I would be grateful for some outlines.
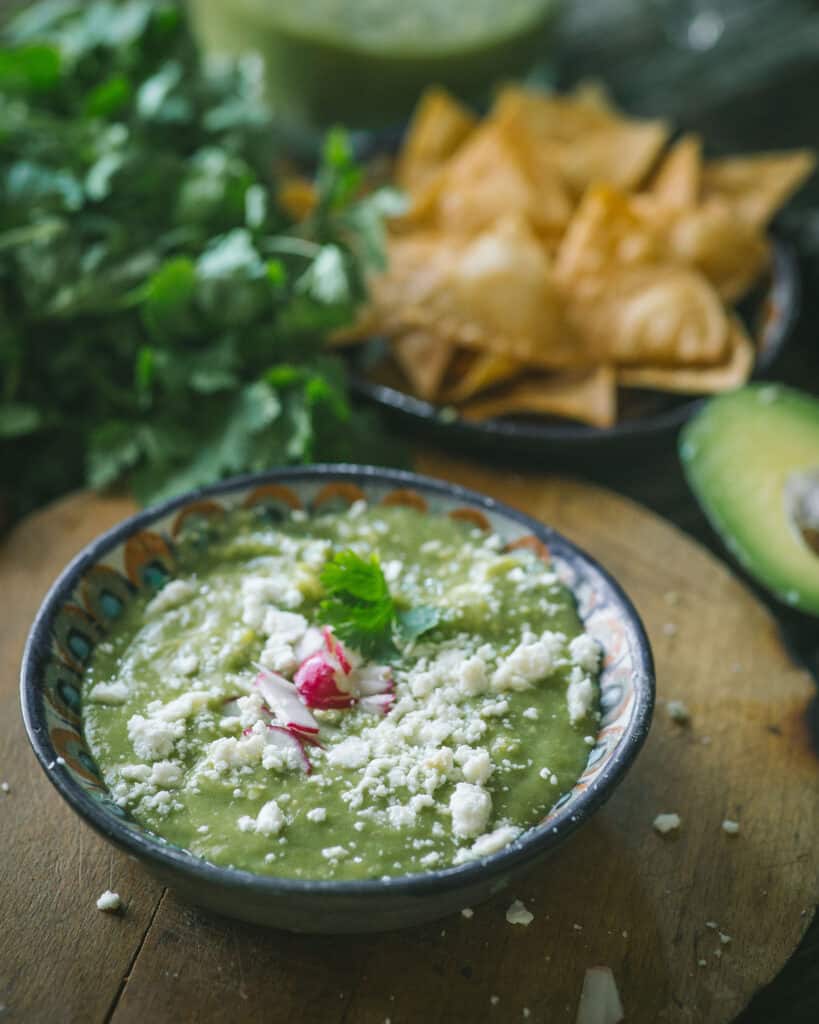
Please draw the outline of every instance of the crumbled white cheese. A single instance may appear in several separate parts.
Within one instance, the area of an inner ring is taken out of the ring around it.
[[[152,785],[165,788],[178,786],[182,778],[182,766],[175,762],[166,760],[156,762],[152,765],[149,780]]]
[[[518,691],[530,689],[534,683],[545,678],[554,671],[565,642],[565,636],[561,633],[545,631],[540,638],[522,642],[506,658],[501,661],[492,676],[491,683],[494,691],[514,690]]]
[[[664,835],[672,831],[679,829],[681,824],[681,820],[678,814],[674,813],[661,813],[656,816],[653,822],[654,829],[659,833]]]
[[[7,781],[3,781],[0,785],[0,789],[4,793],[8,794],[11,788],[10,785]]]
[[[349,854],[347,849],[342,846],[338,845],[336,846],[322,849],[321,853],[324,858],[330,860],[338,860],[347,857]]]
[[[487,692],[488,682],[486,665],[482,658],[475,655],[465,660],[460,667],[458,679],[458,689],[465,695],[472,696]]]
[[[173,666],[176,671],[183,676],[189,677],[196,673],[200,664],[199,656],[192,652],[181,652],[174,660]]]
[[[212,695],[206,691],[191,691],[163,705],[160,701],[151,702],[147,707],[148,717],[138,714],[131,717],[127,724],[127,733],[137,756],[147,761],[154,761],[169,757],[177,740],[184,736],[186,719],[207,705]]]
[[[539,716],[538,708],[534,707],[529,707],[523,711],[522,716],[530,720],[537,720]]]
[[[146,760],[158,760],[166,757],[172,752],[175,742],[184,735],[185,727],[184,721],[164,721],[159,719],[147,718],[142,715],[138,714],[131,717],[127,724],[128,737],[137,755]]]
[[[465,919],[470,919],[474,916],[474,912],[472,908],[467,907],[461,910],[461,914]]]
[[[394,828],[410,827],[414,826],[417,820],[417,815],[411,806],[398,804],[390,806],[387,810],[387,815],[390,825]]]
[[[508,923],[513,924],[528,926],[534,918],[534,915],[526,909],[525,905],[516,898],[506,911],[506,919]]]
[[[740,826],[739,822],[729,819],[725,819],[722,823],[722,829],[726,834],[733,835],[737,835],[740,831]]]
[[[294,584],[291,574],[282,571],[274,575],[245,577],[242,582],[242,623],[256,630],[262,629],[268,611],[272,608],[294,609],[302,603],[303,597],[301,592]]]
[[[588,634],[583,633],[572,639],[569,645],[569,652],[573,663],[589,673],[596,673],[599,668],[601,653],[600,647],[596,640]]]
[[[492,802],[490,794],[480,787],[469,783],[458,783],[450,799],[449,805],[452,816],[453,830],[456,835],[463,837],[477,836],[483,832],[491,814]]]
[[[504,848],[511,842],[520,835],[521,831],[520,827],[509,825],[502,825],[493,831],[478,837],[473,844],[469,852],[471,857],[483,857],[488,856]]]
[[[145,607],[144,614],[146,618],[150,619],[161,613],[179,606],[194,597],[196,589],[190,582],[183,580],[170,580]]]
[[[129,691],[127,685],[121,681],[114,682],[101,682],[96,684],[88,693],[88,699],[92,702],[111,705],[118,705],[124,703],[127,699]]]
[[[267,836],[278,834],[285,824],[285,818],[278,804],[275,800],[270,800],[261,808],[256,818],[255,831]]]
[[[669,716],[674,722],[682,725],[687,724],[690,720],[690,712],[682,700],[671,700],[667,702],[666,709]]]
[[[230,768],[237,768],[258,764],[265,751],[265,738],[261,732],[254,732],[247,736],[220,738],[210,743],[205,753],[203,765],[211,764],[218,770],[223,771]]]
[[[484,749],[480,749],[474,753],[462,764],[462,771],[464,779],[469,783],[482,784],[487,781],[493,770],[493,766],[488,752]]]
[[[331,747],[327,752],[327,760],[330,764],[342,767],[354,769],[362,767],[370,759],[370,747],[366,740],[356,736],[352,736]]]
[[[121,907],[121,899],[118,893],[110,890],[105,890],[98,898],[96,902],[97,909],[108,912],[117,912]]]
[[[327,812],[325,807],[316,807],[307,812],[306,817],[309,821],[316,823],[320,823],[325,821],[327,817]]]
[[[591,679],[583,674],[581,669],[574,667],[571,672],[569,685],[567,691],[567,701],[570,722],[574,724],[584,718],[592,706],[594,695],[594,687]]]

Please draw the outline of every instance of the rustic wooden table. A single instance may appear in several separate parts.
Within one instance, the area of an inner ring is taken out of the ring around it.
[[[615,973],[630,1020],[727,1024],[782,967],[806,932],[819,895],[815,850],[819,834],[819,774],[803,717],[814,690],[810,676],[787,657],[771,615],[713,556],[657,517],[608,491],[559,478],[499,472],[429,454],[418,458],[419,469],[487,491],[557,526],[607,564],[635,599],[656,648],[659,698],[684,698],[693,715],[686,730],[671,722],[661,703],[646,749],[613,799],[568,847],[514,888],[473,912],[396,934],[339,938],[295,936],[234,923],[183,905],[138,864],[88,831],[48,784],[27,747],[15,695],[20,652],[33,612],[54,575],[80,545],[131,510],[130,501],[78,494],[22,522],[0,548],[0,587],[7,596],[0,624],[0,777],[10,788],[0,799],[0,904],[0,1020],[45,1022],[128,1021],[296,1021],[320,1024],[574,1020],[584,968],[605,962]],[[661,840],[650,828],[654,814],[671,809],[684,818],[679,837]],[[504,912],[514,897],[522,898],[536,915],[528,928],[507,924]],[[95,898],[108,887],[122,894],[125,912],[111,917],[95,910]],[[762,1008],[748,1019],[756,1022],[801,1019]],[[725,816],[741,820],[741,835],[731,839],[719,827]],[[732,939],[724,946],[709,920]]]

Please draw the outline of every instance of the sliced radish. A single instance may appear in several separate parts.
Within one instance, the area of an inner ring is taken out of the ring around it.
[[[391,692],[375,694],[361,698],[359,702],[360,707],[372,713],[387,715],[391,710],[395,701],[395,695]]]
[[[301,697],[308,707],[320,709],[343,708],[350,707],[354,701],[354,697],[343,684],[343,675],[338,663],[327,651],[321,650],[313,654],[300,665],[294,677],[295,685]]]
[[[376,664],[369,664],[356,669],[350,678],[351,688],[356,694],[363,697],[390,692],[394,691],[394,684],[390,667]]]
[[[334,635],[330,627],[324,626],[322,630],[325,648],[332,658],[336,659],[341,670],[345,675],[349,675],[360,659],[352,652],[347,649]]]
[[[320,731],[318,724],[302,700],[295,686],[283,677],[274,672],[257,665],[260,671],[255,682],[266,702],[280,721],[287,727],[306,734],[316,734]]]
[[[289,729],[278,725],[268,725],[265,740],[266,744],[274,746],[283,751],[291,751],[296,753],[304,771],[309,775],[312,771],[312,765],[305,751],[301,738]]]
[[[575,1024],[617,1024],[624,1020],[624,1012],[615,980],[610,967],[596,966],[586,970]]]
[[[316,652],[324,648],[325,644],[325,639],[321,630],[313,626],[309,626],[296,645],[294,651],[296,658],[300,663]]]

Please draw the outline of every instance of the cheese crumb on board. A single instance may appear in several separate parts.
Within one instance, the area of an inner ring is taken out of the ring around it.
[[[96,906],[98,910],[112,913],[117,911],[122,907],[121,899],[118,893],[110,890],[106,890],[99,897],[96,902]]]
[[[691,718],[689,710],[683,701],[679,700],[671,700],[667,702],[666,708],[669,717],[678,724],[683,725],[688,724]]]
[[[729,835],[737,835],[740,831],[740,826],[739,822],[725,818],[722,823],[722,830]]]
[[[534,915],[528,911],[522,901],[515,899],[506,912],[506,919],[508,923],[513,924],[528,926],[534,918]]]
[[[664,835],[679,829],[681,825],[681,819],[679,815],[675,813],[661,813],[656,816],[653,822],[654,829],[660,834]]]

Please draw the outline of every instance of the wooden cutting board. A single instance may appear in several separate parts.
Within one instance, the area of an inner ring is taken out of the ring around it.
[[[233,923],[188,907],[157,885],[138,863],[113,849],[82,825],[45,780],[27,745],[17,707],[17,675],[22,644],[36,607],[56,573],[82,544],[132,510],[128,500],[76,494],[21,523],[0,550],[0,781],[9,781],[10,793],[0,795],[0,1019],[32,1021],[297,1021],[304,1024],[445,1024],[482,1021],[573,1022],[585,968],[602,963],[613,969],[630,1022],[728,1022],[783,965],[802,936],[819,897],[819,765],[809,745],[803,714],[814,689],[808,675],[787,661],[771,617],[718,561],[671,526],[622,498],[591,486],[555,478],[510,476],[430,456],[419,459],[419,469],[480,489],[551,523],[594,554],[621,580],[644,618],[655,649],[660,700],[650,738],[635,767],[607,806],[565,848],[520,884],[464,918],[459,915],[411,931],[346,939],[289,935]],[[108,886],[120,892],[127,906],[122,916],[103,915],[94,900]],[[670,810],[682,817],[680,834],[662,839],[651,827],[656,813]],[[504,911],[519,897],[535,915],[529,927],[507,924]],[[693,717],[688,728],[672,723],[663,703],[683,698]],[[741,822],[739,836],[727,836],[720,827],[725,817]],[[732,941],[722,943],[713,923]]]

